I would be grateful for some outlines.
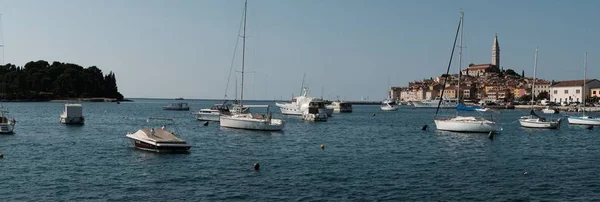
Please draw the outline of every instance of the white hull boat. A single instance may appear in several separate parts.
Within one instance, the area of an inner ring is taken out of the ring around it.
[[[279,107],[280,110],[282,114],[287,115],[295,115],[300,116],[304,113],[300,110],[300,108],[296,103],[292,102],[293,103],[276,103],[276,106]]]
[[[596,118],[587,116],[582,116],[578,117],[572,116],[567,118],[569,119],[568,120],[569,124],[583,125],[587,125],[600,126],[600,118]]]
[[[381,110],[386,111],[396,111],[398,110],[398,106],[397,105],[393,105],[385,104],[387,105],[382,105],[380,106]]]
[[[445,119],[438,119],[434,121],[438,130],[456,132],[464,132],[481,133],[498,132],[502,131],[502,127],[497,123],[483,118],[475,117],[467,117],[457,116],[457,117]]]
[[[302,91],[302,95],[297,97],[293,98],[291,102],[287,103],[276,103],[276,106],[281,110],[282,114],[287,115],[291,115],[302,116],[306,111],[307,113],[310,103],[317,102],[325,102],[321,99],[307,96],[308,90],[307,88],[303,88]],[[328,116],[332,116],[334,110],[332,109],[327,109],[324,105],[323,108]]]
[[[327,121],[328,117],[327,113],[328,109],[325,108],[325,102],[321,101],[312,101],[309,105],[309,107],[307,111],[303,112],[302,117],[303,120],[310,121]]]
[[[264,117],[261,115],[246,113],[244,114],[236,114],[229,116],[224,115],[220,117],[220,126],[222,127],[231,128],[252,130],[271,131],[279,131],[283,129],[285,125],[284,121],[280,119],[273,119],[269,117]]]
[[[425,100],[423,101],[413,101],[412,103],[415,108],[437,108],[439,101],[440,100]],[[440,108],[454,108],[456,107],[458,103],[456,100],[452,100],[444,99],[440,105]]]
[[[12,134],[14,129],[15,123],[16,125],[16,121],[15,119],[8,116],[9,111],[1,111],[0,114],[0,134]]]
[[[196,119],[200,121],[213,121],[217,122],[220,121],[220,117],[221,113],[219,110],[203,109],[202,109],[197,112],[191,113],[195,115],[196,115]]]
[[[352,112],[352,104],[345,102],[337,101],[335,101],[325,107],[328,109],[332,109],[334,113],[348,113]]]
[[[59,116],[59,118],[60,122],[64,124],[83,125],[85,120],[82,110],[82,105],[80,104],[65,104],[63,113]]]
[[[546,114],[558,114],[559,112],[558,110],[552,109],[548,107],[541,110],[541,111]]]
[[[534,116],[524,116],[519,119],[520,124],[522,127],[531,128],[551,129],[555,129],[559,128],[560,124],[560,119],[556,120],[549,120],[545,118],[541,118]]]
[[[171,132],[164,129],[143,128],[134,133],[129,133],[126,135],[132,142],[137,149],[156,152],[186,152],[192,147],[181,139],[177,137]]]

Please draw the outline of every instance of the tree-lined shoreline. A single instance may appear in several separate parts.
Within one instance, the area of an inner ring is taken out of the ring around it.
[[[0,101],[38,102],[62,100],[67,101],[115,101],[128,101],[123,99],[123,95],[118,91],[115,74],[112,71],[105,75],[100,69],[95,66],[91,66],[86,68],[76,64],[55,61],[51,64],[43,60],[29,62],[22,67],[11,64],[0,65]]]

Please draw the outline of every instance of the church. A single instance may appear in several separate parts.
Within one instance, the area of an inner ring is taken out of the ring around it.
[[[494,41],[492,47],[492,59],[491,63],[481,64],[469,64],[468,68],[463,70],[461,70],[462,75],[467,75],[476,77],[478,76],[482,76],[487,72],[500,72],[500,51],[498,39],[498,35],[496,34],[494,38]]]

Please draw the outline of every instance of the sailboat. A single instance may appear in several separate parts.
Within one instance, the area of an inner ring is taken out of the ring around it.
[[[592,125],[599,126],[600,124],[600,118],[596,117],[596,118],[588,116],[585,115],[585,110],[586,109],[582,108],[582,116],[569,116],[567,121],[571,124],[586,125]],[[587,76],[587,52],[585,53],[584,62],[584,74],[583,87],[582,91],[583,91],[583,105],[585,108],[586,104],[586,96],[585,92],[588,90],[586,90]]]
[[[446,86],[446,80],[444,80],[444,87],[441,94],[436,111],[434,120],[437,129],[443,131],[464,132],[485,133],[494,132],[498,132],[502,130],[502,127],[494,120],[481,117],[467,116],[458,116],[458,111],[464,110],[469,111],[478,110],[462,106],[460,100],[460,93],[458,93],[458,100],[459,104],[456,106],[457,112],[457,116],[450,118],[437,118],[438,113],[442,102],[443,93]],[[459,65],[459,73],[462,64],[462,40],[463,36],[462,32],[462,26],[464,18],[464,12],[461,11],[461,15],[454,42],[449,63],[446,74],[448,74],[450,69],[453,56],[456,45],[456,42],[460,32],[460,38]],[[458,85],[460,88],[460,72],[459,74]]]
[[[398,104],[395,99],[388,95],[388,98],[382,101],[381,105],[380,106],[381,110],[386,111],[397,111],[398,109]],[[388,76],[388,87],[390,87],[390,83],[389,78]],[[388,92],[389,94],[389,91]]]
[[[534,68],[532,88],[531,95],[532,98],[531,103],[531,107],[530,115],[520,117],[519,121],[521,126],[523,127],[532,128],[537,128],[556,129],[559,127],[560,123],[560,119],[549,119],[540,116],[535,113],[534,110],[533,104],[535,103],[535,93],[534,95],[535,89],[536,71],[537,67],[538,49],[536,49],[535,55]]]
[[[242,48],[241,78],[241,93],[240,95],[239,106],[235,106],[233,110],[234,113],[220,116],[220,127],[243,129],[251,130],[274,131],[279,131],[283,129],[285,125],[284,121],[280,119],[276,119],[272,118],[272,114],[269,110],[269,105],[243,105],[244,82],[245,48],[247,12],[247,0],[246,0],[244,6],[244,23],[242,39],[243,39]],[[267,115],[245,112],[243,111],[244,107],[256,107],[267,108]]]

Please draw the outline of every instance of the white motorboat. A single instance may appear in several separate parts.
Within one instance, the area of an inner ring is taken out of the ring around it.
[[[582,114],[582,116],[569,116],[567,121],[571,124],[584,125],[592,125],[596,126],[600,125],[600,117],[596,117],[586,116],[585,113],[586,109],[583,107],[581,108]],[[583,93],[582,97],[585,98],[586,96],[585,92],[587,79],[587,53],[585,53],[584,62],[584,73],[583,88]],[[583,106],[586,106],[586,101],[587,100],[583,99]]]
[[[438,97],[434,100],[426,100],[416,101],[412,101],[413,106],[416,108],[437,108],[439,102],[440,105],[440,108],[454,108],[456,107],[458,103],[457,99],[442,99],[441,104]]]
[[[386,111],[396,111],[398,110],[398,106],[394,100],[390,99],[385,99],[380,106],[381,110]]]
[[[446,131],[459,132],[470,132],[479,133],[498,132],[502,131],[502,127],[498,123],[494,121],[479,117],[473,117],[469,116],[465,117],[460,116],[456,116],[456,117],[444,119],[438,119],[434,121],[438,130]]]
[[[291,102],[287,103],[276,103],[276,106],[281,110],[282,114],[287,115],[296,115],[301,116],[306,113],[308,113],[308,109],[310,104],[313,102],[323,102],[325,101],[319,98],[311,97],[307,96],[308,92],[308,88],[302,88],[302,95],[300,96],[295,97]],[[326,116],[331,116],[334,110],[333,108],[329,109],[324,106],[322,107],[323,111],[328,115]]]
[[[463,106],[460,102],[461,98],[460,93],[457,95],[458,99],[454,100],[442,99],[444,90],[443,89],[440,98],[436,101],[425,102],[426,104],[422,105],[423,102],[413,102],[413,105],[422,107],[429,106],[434,103],[437,108],[436,111],[436,118],[440,108],[450,108],[450,106],[457,109],[457,116],[450,118],[443,118],[439,119],[435,118],[434,121],[437,129],[442,131],[463,132],[482,133],[499,132],[503,130],[499,123],[492,119],[487,119],[482,117],[466,116],[458,116],[458,111],[484,111],[480,106]],[[462,66],[462,41],[463,36],[462,32],[464,12],[461,11],[461,16],[458,29],[461,29],[460,35],[459,56],[459,71]],[[452,50],[449,66],[448,64],[446,75],[450,72],[452,57],[454,54],[454,47]],[[457,29],[454,46],[456,45],[456,40],[460,34]],[[459,72],[458,82],[458,87],[460,87],[461,79]],[[446,79],[443,85],[445,90],[446,83]],[[461,92],[460,88],[456,91]],[[497,42],[495,38],[495,44]]]
[[[174,132],[168,131],[164,125],[163,127],[159,128],[143,128],[134,133],[130,133],[126,134],[126,137],[129,138],[137,149],[156,152],[187,152],[191,147],[186,141],[174,135]],[[172,119],[160,118],[149,118],[151,119],[168,120],[173,121]]]
[[[1,110],[0,113],[0,134],[9,134],[13,133],[14,127],[16,123],[16,120],[13,118],[9,116],[9,112],[5,110]]]
[[[553,109],[548,106],[548,107],[545,108],[541,110],[543,113],[548,114],[557,114],[560,112],[557,110]]]
[[[189,107],[187,103],[183,103],[184,102],[180,103],[172,103],[168,105],[163,107],[164,110],[169,110],[184,111],[188,111],[189,109]]]
[[[269,110],[269,105],[257,106],[251,106],[243,105],[244,85],[245,48],[246,30],[247,0],[244,6],[244,12],[243,35],[241,36],[243,40],[242,47],[241,74],[241,85],[240,102],[238,107],[233,111],[242,111],[244,107],[267,107],[267,113],[266,115],[251,113],[233,113],[230,115],[224,115],[220,116],[220,126],[222,127],[242,129],[252,130],[275,131],[279,131],[283,129],[285,125],[284,121],[280,119],[276,119],[272,118],[272,114]]]
[[[60,116],[59,119],[61,123],[66,124],[80,125],[84,124],[85,119],[83,115],[82,105],[80,104],[65,104],[64,106],[64,110]]]
[[[328,118],[325,107],[325,102],[323,101],[314,101],[310,102],[307,110],[303,112],[302,117],[303,120],[312,121],[327,121]]]
[[[328,109],[332,109],[334,113],[348,113],[352,112],[352,104],[348,102],[340,101],[335,101],[328,105],[326,105],[327,110]]]
[[[533,105],[535,102],[535,97],[533,93],[532,94],[531,105],[532,109],[531,107],[530,115],[526,116],[522,116],[519,120],[519,122],[522,127],[533,128],[557,129],[559,128],[560,124],[560,119],[550,119],[543,117],[540,116],[535,113],[533,109],[534,109]],[[538,49],[536,49],[534,63],[533,79],[532,88],[532,93],[535,90],[536,71],[537,67]]]
[[[235,105],[223,104],[216,104],[211,107],[212,108],[201,109],[198,111],[191,113],[195,115],[196,115],[196,119],[200,121],[213,121],[217,122],[220,121],[220,115],[222,114],[227,115],[234,111],[229,109],[233,106],[233,108],[237,109]],[[246,113],[248,109],[249,108],[245,107],[241,110],[242,113]]]

